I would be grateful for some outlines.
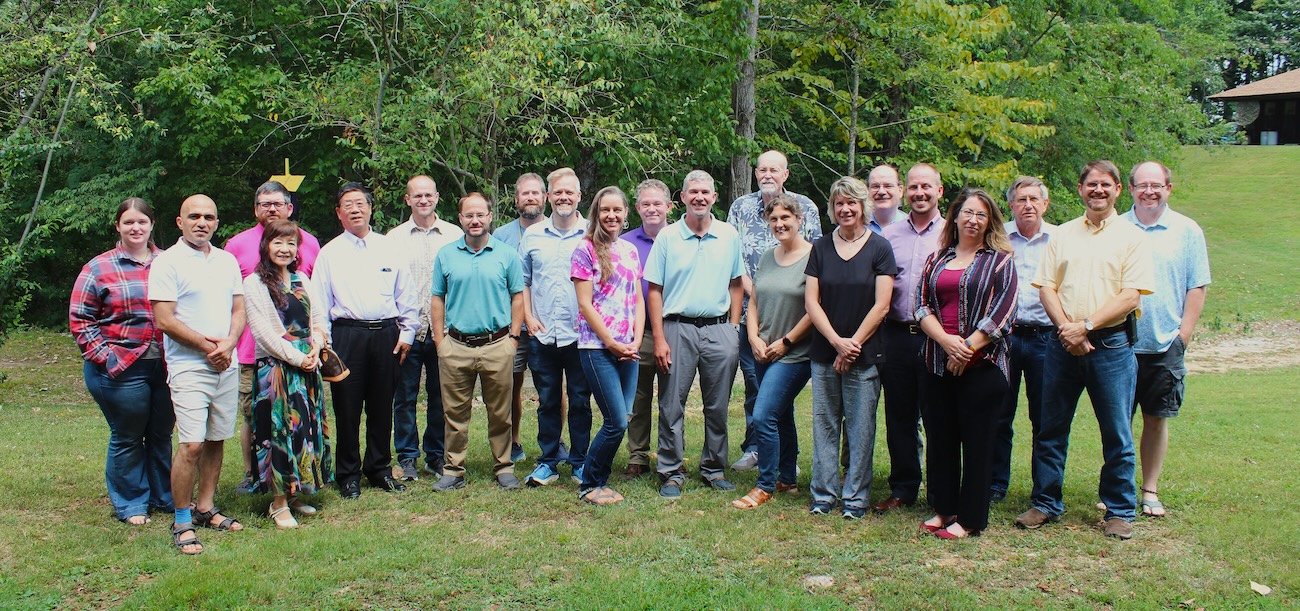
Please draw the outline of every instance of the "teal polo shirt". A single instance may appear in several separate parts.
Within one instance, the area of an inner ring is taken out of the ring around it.
[[[674,314],[697,318],[722,316],[729,313],[731,305],[729,287],[731,280],[742,276],[744,272],[739,235],[734,227],[713,217],[704,236],[698,236],[689,228],[684,220],[680,220],[661,231],[650,251],[644,272],[644,279],[663,288],[664,315]]]
[[[524,290],[522,266],[517,251],[493,236],[486,246],[477,252],[472,252],[463,237],[447,247],[440,249],[435,259],[432,275],[431,294],[445,299],[445,325],[462,333],[471,335],[498,331],[511,325],[511,296]]]

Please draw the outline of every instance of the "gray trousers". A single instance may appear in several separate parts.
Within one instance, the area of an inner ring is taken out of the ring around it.
[[[682,461],[685,447],[684,434],[684,415],[685,405],[697,371],[699,372],[705,424],[705,439],[700,461],[700,474],[707,479],[721,479],[728,459],[727,415],[731,391],[738,365],[738,336],[734,327],[725,323],[696,328],[693,324],[672,321],[664,321],[664,334],[671,350],[671,364],[665,391],[660,394],[660,418],[658,436],[657,470],[661,477],[683,479],[685,474]]]
[[[813,471],[810,489],[814,502],[826,502],[834,505],[838,499],[845,506],[865,509],[868,505],[872,477],[877,405],[881,389],[879,374],[876,365],[855,365],[843,374],[837,374],[831,364],[812,362],[813,405]],[[843,481],[839,480],[842,431],[848,455]]]

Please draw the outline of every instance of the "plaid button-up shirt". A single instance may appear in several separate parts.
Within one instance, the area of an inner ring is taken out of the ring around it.
[[[119,246],[95,257],[83,267],[73,288],[69,309],[70,329],[85,359],[105,367],[113,378],[128,369],[148,348],[151,342],[156,342],[161,349],[162,333],[156,327],[147,292],[150,264],[137,262]]]

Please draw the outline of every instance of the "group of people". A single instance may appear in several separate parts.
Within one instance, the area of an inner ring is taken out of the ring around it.
[[[745,382],[745,436],[732,470],[758,469],[756,486],[731,504],[751,510],[798,488],[795,398],[812,381],[811,513],[855,519],[916,504],[924,472],[932,515],[920,528],[945,540],[978,535],[988,524],[989,505],[1005,498],[1010,478],[1012,428],[1023,378],[1033,430],[1032,506],[1014,522],[1031,530],[1060,518],[1066,449],[1077,400],[1086,388],[1100,424],[1104,459],[1099,488],[1106,535],[1128,539],[1137,512],[1163,516],[1157,485],[1167,445],[1167,419],[1176,416],[1183,397],[1184,358],[1210,279],[1203,235],[1194,222],[1168,208],[1172,176],[1159,162],[1140,163],[1127,176],[1135,206],[1122,217],[1115,208],[1124,184],[1114,163],[1096,160],[1082,169],[1078,189],[1086,214],[1057,228],[1044,221],[1049,191],[1038,178],[1020,177],[1006,192],[1012,219],[986,191],[965,189],[940,213],[944,190],[938,169],[917,163],[903,177],[889,165],[831,184],[827,212],[834,228],[825,236],[816,204],[783,188],[790,171],[782,153],[768,150],[756,162],[759,191],[735,200],[724,221],[713,215],[717,187],[709,173],[695,169],[683,179],[681,219],[670,224],[674,194],[664,182],[646,179],[630,195],[611,185],[595,193],[586,220],[579,211],[580,181],[571,168],[520,176],[515,185],[516,220],[493,230],[493,205],[479,192],[459,198],[456,225],[437,217],[437,185],[423,174],[407,181],[409,220],[383,235],[371,228],[372,192],[357,182],[341,186],[334,207],[344,232],[324,246],[292,221],[293,197],[279,182],[264,183],[253,195],[257,224],[216,248],[217,205],[204,194],[186,198],[176,221],[182,237],[164,252],[151,242],[155,213],[141,198],[127,199],[117,209],[118,246],[85,264],[72,294],[69,323],[85,357],[85,381],[110,425],[106,480],[115,515],[126,524],[145,524],[151,510],[173,512],[172,542],[184,554],[202,553],[196,527],[238,531],[244,526],[214,505],[224,445],[242,418],[245,477],[239,489],[270,494],[269,517],[283,529],[318,511],[301,498],[335,484],[344,499],[358,498],[363,476],[374,489],[398,493],[420,476],[420,456],[439,493],[466,487],[466,457],[474,384],[481,382],[495,482],[504,489],[553,485],[566,463],[581,500],[604,506],[625,500],[611,485],[614,457],[627,436],[626,481],[650,474],[652,407],[657,394],[658,434],[654,465],[661,497],[677,498],[686,484],[684,418],[687,400],[698,376],[705,428],[698,473],[706,487],[728,492],[728,404],[738,368]],[[539,458],[522,484],[517,476],[523,371],[536,387]],[[883,388],[890,469],[888,499],[870,504],[877,406]],[[334,419],[325,412],[321,367],[330,357],[342,360],[348,375],[331,378]],[[1143,411],[1141,496],[1137,495],[1132,418]],[[422,374],[428,399],[422,435],[416,412]],[[592,398],[604,418],[593,435]],[[634,207],[641,225],[624,234]]]

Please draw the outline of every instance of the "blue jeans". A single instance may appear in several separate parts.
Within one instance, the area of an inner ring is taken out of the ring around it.
[[[1011,458],[1014,434],[1013,426],[1018,406],[1020,383],[1023,375],[1032,434],[1030,445],[1033,449],[1033,441],[1039,435],[1043,386],[1044,357],[1049,341],[1048,333],[1032,333],[1023,335],[1015,334],[1008,337],[1010,356],[1009,383],[1004,410],[997,416],[993,449],[991,489],[1004,493],[1008,490],[1011,471]],[[1031,460],[1031,471],[1036,461]]]
[[[87,389],[98,404],[109,426],[110,438],[107,450],[105,474],[110,501],[119,520],[146,514],[150,508],[165,511],[174,511],[170,479],[172,455],[172,433],[175,417],[163,359],[141,359],[115,378],[110,377],[104,367],[87,361],[83,372]]]
[[[810,379],[811,367],[809,362],[785,363],[779,361],[772,363],[757,363],[755,372],[759,388],[753,414],[754,435],[758,452],[758,470],[757,487],[769,492],[774,492],[776,483],[796,484],[796,462],[798,454],[798,444],[794,416],[794,401]]]
[[[399,370],[399,376],[393,403],[393,440],[398,460],[418,459],[420,454],[418,425],[416,412],[422,370],[424,375],[427,398],[425,430],[423,436],[423,447],[426,463],[432,466],[443,461],[445,426],[438,359],[435,344],[430,337],[422,340],[416,338]]]
[[[1039,435],[1035,443],[1035,478],[1031,505],[1049,515],[1058,516],[1065,511],[1062,490],[1071,426],[1082,391],[1087,389],[1100,429],[1104,462],[1100,476],[1098,495],[1107,508],[1104,519],[1119,518],[1130,521],[1135,519],[1136,491],[1134,478],[1136,461],[1131,422],[1137,367],[1135,355],[1124,331],[1120,329],[1091,339],[1095,350],[1082,357],[1072,356],[1061,346],[1055,333],[1051,334],[1046,351],[1043,379],[1044,391]]]
[[[603,416],[603,424],[593,438],[585,460],[581,490],[586,490],[607,485],[613,462],[626,431],[637,387],[638,361],[618,361],[614,354],[605,349],[579,349],[579,358],[594,398]]]
[[[569,463],[575,470],[584,464],[587,449],[591,442],[592,414],[590,404],[590,391],[579,357],[579,350],[576,343],[561,347],[543,344],[534,337],[530,337],[528,364],[538,396],[538,442],[541,454],[536,464],[545,464],[554,469],[558,466],[559,447],[565,423],[561,416],[562,395],[561,380],[565,380],[568,400],[569,452]]]
[[[757,365],[747,333],[747,323],[741,323],[739,330],[739,368],[742,374],[744,385],[744,411],[746,424],[744,437],[741,444],[741,452],[744,453],[757,450],[757,443],[754,419],[754,412],[759,390],[759,379],[756,371]]]
[[[864,509],[868,506],[872,476],[877,406],[881,390],[880,378],[877,366],[856,364],[843,374],[836,373],[831,363],[814,363],[812,367],[813,399],[813,473],[811,487],[813,501],[833,504],[839,499],[845,507]],[[839,477],[841,440],[847,436],[849,459],[842,484]]]

